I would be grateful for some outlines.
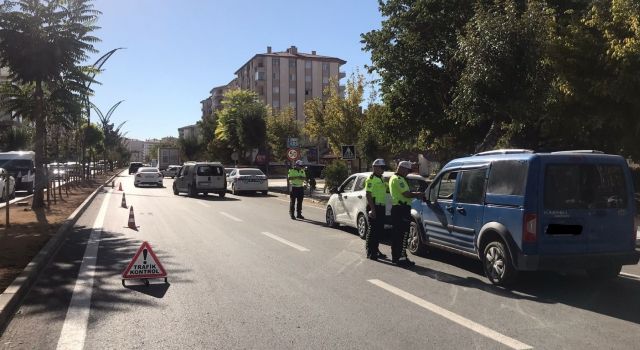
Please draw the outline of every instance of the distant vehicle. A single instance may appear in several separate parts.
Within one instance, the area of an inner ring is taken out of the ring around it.
[[[163,176],[157,168],[153,167],[142,167],[137,170],[136,176],[135,174],[134,179],[134,186],[138,187],[141,185],[154,185],[158,187],[163,187]]]
[[[236,168],[225,168],[224,170],[227,177],[229,176],[229,174]]]
[[[5,176],[7,173],[6,169],[0,168],[0,201],[6,201],[7,197],[6,193],[4,192],[6,191],[5,187],[7,182]],[[9,175],[8,198],[10,199],[15,197],[15,179],[13,176]]]
[[[48,165],[48,170],[51,177],[51,178],[56,180],[65,178],[67,172],[66,169],[66,165],[63,163],[52,163]]]
[[[227,189],[231,191],[235,195],[241,192],[260,192],[264,195],[268,195],[268,180],[266,175],[261,170],[254,168],[244,168],[240,169],[232,169],[227,178]]]
[[[350,227],[357,228],[359,236],[364,239],[369,228],[367,203],[366,198],[365,181],[373,173],[368,172],[353,174],[348,178],[336,189],[331,190],[332,194],[327,203],[325,216],[328,227],[336,227],[339,223]],[[423,191],[427,188],[429,181],[417,174],[408,174],[407,179],[411,191]],[[392,201],[390,195],[387,195],[386,206],[386,214],[385,223],[390,225],[391,221],[391,211]],[[388,182],[394,172],[384,172],[383,176],[384,182]]]
[[[555,270],[570,268],[584,269],[594,279],[607,279],[617,277],[623,265],[638,264],[640,254],[635,250],[636,230],[634,223],[635,207],[631,174],[625,158],[594,151],[569,151],[549,153],[536,153],[526,150],[497,150],[451,161],[439,172],[426,193],[426,202],[414,199],[412,207],[413,219],[408,250],[415,254],[422,252],[426,245],[473,257],[481,261],[488,279],[497,286],[514,281],[518,271]]]
[[[181,152],[179,148],[173,147],[159,147],[157,153],[157,158],[158,162],[157,166],[160,170],[164,170],[169,166],[173,164],[182,164],[181,157]]]
[[[168,177],[175,178],[181,167],[180,165],[169,165],[165,170],[161,170],[162,173],[164,177]]]
[[[152,159],[150,165],[150,167],[158,167],[158,160],[156,159]]]
[[[133,174],[137,172],[137,170],[141,167],[143,167],[143,164],[140,162],[131,162],[129,166],[129,174]]]
[[[35,177],[35,166],[34,159],[36,154],[32,151],[12,151],[10,152],[6,152],[0,153],[0,168],[2,168],[9,172],[15,179],[16,183],[16,190],[25,190],[29,194],[33,193]]]
[[[218,162],[186,162],[181,168],[173,184],[173,193],[176,195],[186,192],[190,197],[194,197],[201,192],[205,197],[209,193],[217,193],[220,197],[224,197],[226,193],[227,182],[223,165]]]

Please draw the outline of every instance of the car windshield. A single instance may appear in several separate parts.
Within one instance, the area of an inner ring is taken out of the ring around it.
[[[158,171],[158,169],[157,168],[149,167],[143,167],[138,170],[138,172],[143,173],[157,173]]]
[[[10,172],[18,170],[28,170],[32,169],[33,165],[33,161],[26,159],[0,159],[0,166]]]
[[[264,175],[264,174],[261,170],[257,169],[240,169],[238,172],[239,175]]]

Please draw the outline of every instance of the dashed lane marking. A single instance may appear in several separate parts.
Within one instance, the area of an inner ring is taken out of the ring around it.
[[[108,191],[106,194],[94,223],[92,229],[85,251],[66,316],[64,322],[60,337],[57,344],[57,350],[69,350],[74,349],[81,350],[84,346],[89,318],[94,278],[101,233],[110,197],[112,192]]]
[[[219,213],[224,216],[234,221],[239,222],[241,222],[244,221],[232,215],[225,212],[220,211]]]
[[[264,235],[282,243],[289,246],[294,248],[302,252],[306,252],[311,250],[304,247],[289,241],[283,238],[271,233],[267,232],[260,232]]]
[[[195,202],[205,207],[209,208],[211,206],[206,203],[199,201],[197,201]]]
[[[503,344],[513,349],[523,350],[532,348],[531,346],[497,332],[468,319],[427,301],[407,292],[377,279],[370,279],[369,282],[398,296],[417,305],[443,317],[458,324],[484,336]]]

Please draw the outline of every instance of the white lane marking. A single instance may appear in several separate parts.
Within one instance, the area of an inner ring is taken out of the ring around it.
[[[324,208],[316,207],[318,206],[306,205],[303,201],[303,206],[309,208],[317,209],[320,210],[324,210]],[[289,200],[279,199],[280,198],[275,198],[276,200],[288,203],[290,202]]]
[[[100,238],[104,221],[110,198],[112,192],[107,192],[101,206],[93,225],[89,240],[87,244],[74,289],[57,346],[57,350],[83,349],[85,341],[90,311],[92,292]]]
[[[622,272],[619,274],[626,277],[628,277],[640,280],[640,276],[638,275]]]
[[[205,207],[209,208],[210,206],[207,204],[200,201],[197,201],[195,202]]]
[[[375,285],[407,300],[432,312],[471,330],[505,345],[513,349],[523,350],[526,349],[532,349],[532,347],[519,341],[504,335],[470,320],[427,301],[377,279],[370,279],[369,282]]]
[[[260,232],[264,235],[296,249],[300,251],[305,252],[309,251],[309,249],[289,241],[274,234],[267,232]]]
[[[241,222],[244,221],[236,217],[225,212],[220,211],[219,213],[222,215],[227,217],[237,222]]]

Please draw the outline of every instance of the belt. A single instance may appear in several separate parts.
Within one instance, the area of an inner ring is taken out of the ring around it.
[[[410,206],[410,205],[409,203],[405,203],[399,202],[398,204],[394,204],[394,206]]]

